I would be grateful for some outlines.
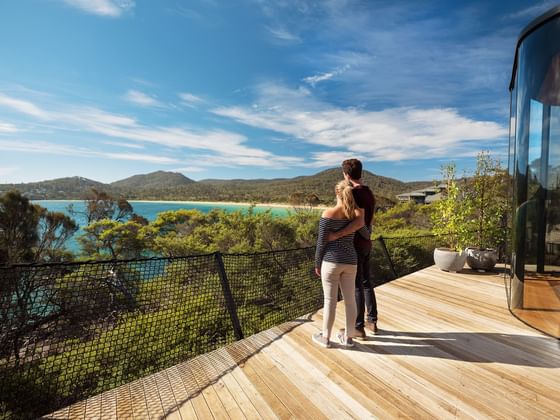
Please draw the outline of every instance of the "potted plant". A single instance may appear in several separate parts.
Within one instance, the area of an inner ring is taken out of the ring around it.
[[[444,180],[445,188],[441,193],[441,199],[432,203],[433,209],[431,216],[433,226],[432,231],[434,234],[447,239],[447,247],[439,247],[434,250],[434,261],[437,266],[444,271],[455,272],[460,271],[464,266],[467,255],[464,250],[468,236],[468,226],[469,202],[465,200],[460,191],[456,178],[456,165],[453,163],[442,166],[442,172]]]
[[[498,256],[496,248],[505,242],[506,229],[503,227],[508,208],[507,201],[507,190],[506,171],[502,169],[499,160],[492,159],[488,151],[483,151],[477,155],[476,169],[473,176],[465,186],[465,199],[468,203],[469,243],[474,246],[467,248],[467,263],[472,269],[481,270],[490,270],[495,266]]]

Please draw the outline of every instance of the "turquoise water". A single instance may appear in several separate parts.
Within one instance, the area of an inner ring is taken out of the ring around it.
[[[214,209],[221,209],[227,212],[247,211],[249,206],[241,204],[227,204],[215,203],[211,204],[205,203],[183,202],[160,202],[128,201],[132,206],[135,213],[140,215],[151,221],[155,220],[157,214],[164,211],[184,209],[189,210],[194,209],[202,212],[207,213]],[[37,200],[33,202],[51,211],[62,212],[69,215],[68,206],[72,204],[76,212],[83,212],[85,208],[85,202],[76,200]],[[259,213],[270,210],[273,215],[279,217],[286,217],[291,213],[291,208],[259,206],[254,206],[254,212]],[[80,251],[75,238],[71,238],[67,243],[67,247],[74,252]],[[86,224],[84,217],[78,215],[72,216],[81,228]],[[78,230],[77,234],[81,233]]]
[[[187,202],[163,202],[129,201],[136,213],[151,221],[155,219],[158,213],[169,210],[190,209],[194,209],[206,213],[214,209],[221,209],[229,212],[246,211],[249,206],[242,204],[224,204],[218,203],[214,204]],[[75,210],[79,212],[83,211],[85,207],[84,201],[72,200],[38,200],[33,202],[40,205],[51,211],[58,211],[68,214],[67,208],[72,203]],[[287,216],[290,212],[291,208],[259,206],[255,206],[254,211],[258,213],[270,210],[273,215],[281,217]],[[81,226],[85,220],[76,220]]]

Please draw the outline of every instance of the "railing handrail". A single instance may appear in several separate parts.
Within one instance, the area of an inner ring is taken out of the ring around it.
[[[262,251],[256,252],[232,253],[217,251],[207,253],[193,254],[177,256],[160,256],[124,259],[104,259],[92,260],[94,259],[54,262],[42,262],[20,263],[5,265],[0,265],[0,270],[21,267],[40,267],[63,266],[85,265],[98,264],[124,263],[154,261],[169,261],[200,257],[212,256],[218,254],[225,256],[252,256],[263,255],[300,250],[309,250],[315,247],[313,246],[290,248],[286,249]],[[390,239],[390,240],[399,239],[418,239],[445,236],[447,234],[424,234],[426,235],[404,236],[393,236],[379,235],[372,238],[372,241]]]
[[[285,252],[289,252],[299,250],[308,250],[314,248],[314,246],[307,246],[309,247],[294,248],[256,252],[238,253],[229,253],[218,251],[207,253],[183,255],[179,256],[165,256],[149,257],[122,259],[111,259],[85,260],[53,262],[41,262],[19,263],[8,265],[0,265],[0,270],[4,270],[21,267],[44,267],[63,266],[84,265],[107,264],[118,264],[138,262],[180,260],[192,258],[205,257],[213,256],[217,254],[225,256],[257,256]]]

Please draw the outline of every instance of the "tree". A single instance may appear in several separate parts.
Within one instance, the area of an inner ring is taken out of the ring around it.
[[[314,208],[320,204],[320,199],[316,194],[312,193],[307,194],[303,192],[298,191],[291,194],[288,200],[289,204],[293,206],[294,211],[297,213],[303,212],[304,213],[308,213],[314,210]]]
[[[504,244],[506,231],[504,223],[508,208],[507,195],[507,172],[502,169],[499,161],[492,158],[488,151],[482,151],[477,156],[477,166],[473,177],[465,186],[465,199],[469,202],[468,211],[469,228],[471,245],[476,245],[480,249],[498,246]]]
[[[19,363],[21,348],[31,341],[30,337],[40,335],[44,326],[53,321],[60,315],[54,303],[56,292],[54,284],[57,275],[64,270],[63,266],[49,267],[20,266],[3,268],[0,283],[0,358],[10,354]],[[67,216],[61,213],[52,212],[32,203],[18,191],[11,191],[0,197],[0,264],[10,265],[18,263],[29,263],[62,261],[71,258],[71,254],[64,249],[65,241],[78,229],[76,223]],[[43,311],[38,308],[50,308]]]
[[[442,198],[431,205],[434,207],[431,215],[433,224],[432,230],[434,234],[447,238],[449,248],[457,251],[461,251],[468,245],[469,231],[468,216],[470,212],[470,203],[463,196],[458,185],[456,177],[456,166],[454,162],[449,164],[442,166],[442,170],[444,181],[446,188],[442,193]]]
[[[74,220],[60,212],[52,212],[32,203],[18,191],[11,191],[0,197],[0,264],[8,265],[17,263],[46,262],[61,261],[71,258],[71,254],[65,250],[65,242],[75,233],[78,228]]]
[[[142,224],[134,220],[124,222],[106,219],[102,219],[94,222],[84,228],[84,233],[77,238],[81,245],[82,251],[88,258],[99,259],[128,259],[144,257],[146,252],[151,248],[150,236],[145,224]]]
[[[120,221],[124,221],[134,216],[132,205],[127,200],[122,198],[116,199],[107,193],[92,188],[89,197],[85,200],[86,206],[85,211],[82,212],[75,210],[72,204],[68,206],[69,213],[75,215],[81,215],[85,218],[87,225],[100,220],[106,219]]]
[[[90,258],[104,259],[108,257],[112,259],[123,258],[138,258],[143,257],[145,252],[151,247],[147,241],[148,236],[146,227],[149,223],[147,219],[134,213],[132,205],[124,198],[116,199],[104,192],[92,188],[91,195],[85,202],[85,212],[76,211],[71,204],[68,209],[71,214],[81,214],[86,220],[87,224],[82,235],[78,237],[83,253]]]

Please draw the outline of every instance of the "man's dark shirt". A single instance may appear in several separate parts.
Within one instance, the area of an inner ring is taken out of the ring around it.
[[[366,185],[355,185],[352,191],[357,207],[364,209],[364,218],[365,224],[371,232],[371,225],[372,223],[375,205],[375,198],[371,190]],[[360,235],[355,235],[354,240],[354,245],[357,250],[366,249],[370,249],[371,245],[371,241],[365,239]]]

